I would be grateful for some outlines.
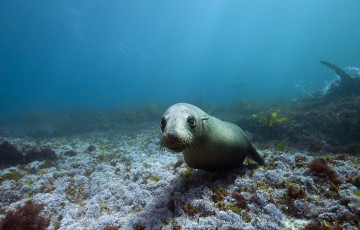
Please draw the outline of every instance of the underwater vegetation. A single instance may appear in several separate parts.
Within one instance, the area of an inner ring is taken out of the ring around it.
[[[333,169],[330,168],[326,162],[326,160],[322,158],[317,158],[308,164],[308,166],[312,174],[316,176],[324,179],[329,182],[331,182],[336,185],[340,184],[341,182]]]
[[[234,170],[209,172],[188,167],[181,155],[158,150],[157,137],[158,127],[150,126],[141,132],[107,132],[67,137],[42,139],[36,138],[2,138],[10,143],[24,155],[35,148],[31,147],[38,141],[35,149],[40,152],[48,146],[56,147],[56,158],[5,169],[1,174],[0,195],[4,198],[0,207],[1,221],[13,219],[16,212],[30,199],[37,205],[39,201],[44,208],[41,212],[35,210],[32,219],[37,220],[42,214],[44,223],[50,217],[48,229],[217,229],[259,229],[300,229],[315,226],[321,229],[332,229],[332,227],[357,227],[358,225],[360,178],[358,174],[359,158],[349,155],[326,155],[321,158],[316,154],[283,151],[287,146],[289,139],[283,139],[274,150],[258,150],[262,154],[266,154],[266,164],[260,167],[248,164]],[[13,207],[19,207],[9,215]]]
[[[41,148],[37,148],[33,147],[26,149],[22,152],[19,151],[16,146],[12,144],[7,141],[5,141],[0,144],[0,168],[5,168],[11,166],[13,166],[19,164],[25,164],[34,161],[52,160],[56,158],[56,156],[55,151],[48,147]]]
[[[314,99],[300,99],[294,102],[279,101],[277,104],[263,105],[263,108],[250,117],[239,116],[234,122],[247,131],[253,134],[253,141],[261,143],[280,143],[286,139],[286,146],[289,146],[313,152],[321,151],[326,152],[355,154],[360,152],[360,95],[351,95],[347,96],[330,97]]]
[[[33,229],[40,230],[47,229],[50,223],[50,219],[39,216],[40,213],[43,209],[43,205],[34,202],[30,200],[25,203],[24,207],[20,207],[15,211],[10,211],[7,213],[5,218],[1,221],[0,226],[0,230],[28,230]]]
[[[3,168],[18,164],[22,162],[23,160],[23,155],[15,146],[11,144],[7,141],[5,141],[0,144],[0,168]]]
[[[55,151],[50,148],[46,147],[48,148],[44,148],[36,149],[37,148],[30,149],[26,151],[24,159],[26,163],[28,163],[36,160],[40,161],[47,160],[51,160],[55,158],[56,156]]]
[[[261,113],[257,115],[253,114],[252,116],[258,120],[259,125],[269,127],[269,128],[275,126],[273,125],[278,125],[283,123],[284,122],[292,122],[296,121],[290,118],[282,117],[280,114],[280,110],[275,110],[277,111],[269,112],[261,112]]]

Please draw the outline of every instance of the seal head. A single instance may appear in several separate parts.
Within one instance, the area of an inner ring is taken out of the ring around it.
[[[231,168],[240,166],[243,162],[246,156],[249,156],[260,164],[264,163],[263,158],[257,153],[255,149],[248,140],[245,134],[240,127],[232,123],[223,121],[209,115],[194,105],[183,103],[178,103],[168,108],[163,115],[160,122],[160,126],[162,130],[162,134],[160,142],[161,146],[164,146],[170,150],[176,152],[182,152],[186,163],[193,168],[211,170],[225,168]]]

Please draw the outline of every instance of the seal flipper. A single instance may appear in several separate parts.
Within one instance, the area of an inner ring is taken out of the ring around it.
[[[265,164],[264,163],[264,158],[261,156],[259,154],[256,150],[252,145],[253,144],[249,143],[249,153],[248,155],[256,162],[261,165]]]
[[[328,62],[324,61],[320,61],[321,63],[325,65],[331,69],[338,75],[339,75],[342,81],[346,81],[352,78],[352,77],[340,68]]]

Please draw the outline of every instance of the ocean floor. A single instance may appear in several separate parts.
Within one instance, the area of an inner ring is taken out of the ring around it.
[[[18,138],[0,137],[0,143],[7,142],[15,146],[21,152],[25,152],[29,149],[52,149],[56,154],[55,158],[41,161],[35,160],[26,164],[14,165],[0,170],[0,213],[1,229],[8,229],[13,224],[23,221],[26,210],[39,208],[39,215],[31,218],[30,224],[50,229],[226,229],[302,229],[306,227],[315,229],[359,229],[360,201],[360,156],[315,154],[289,149],[284,152],[271,149],[262,149],[257,146],[259,153],[265,157],[266,162],[264,166],[259,166],[250,160],[246,160],[243,167],[227,171],[212,172],[188,168],[183,161],[182,154],[161,151],[159,146],[160,128],[151,122],[119,129],[115,131],[100,132],[57,138]],[[320,158],[324,160],[313,160]]]

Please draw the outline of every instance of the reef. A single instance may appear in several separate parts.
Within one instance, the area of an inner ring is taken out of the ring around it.
[[[32,226],[36,229],[242,229],[359,229],[360,201],[360,96],[353,94],[290,101],[254,102],[242,99],[230,106],[202,106],[212,114],[224,120],[234,121],[245,130],[259,152],[266,160],[262,167],[247,159],[242,167],[230,170],[210,172],[190,168],[185,164],[182,154],[172,153],[166,150],[161,151],[158,143],[160,130],[157,122],[163,111],[163,106],[154,104],[143,107],[108,111],[96,111],[92,113],[86,110],[63,111],[58,113],[36,112],[17,120],[19,126],[2,127],[0,141],[0,213],[1,229],[12,229],[16,221],[21,226]]]
[[[253,115],[248,114],[248,112],[244,112],[245,116],[240,116],[240,118],[232,118],[239,126],[253,135],[253,141],[265,146],[271,143],[280,143],[287,138],[287,145],[296,148],[316,152],[320,151],[324,152],[360,154],[360,111],[360,96],[356,95],[345,95],[347,96],[330,97],[311,99],[300,99],[295,102],[281,101],[273,102],[260,106],[256,102],[256,110],[252,109]]]
[[[265,166],[260,166],[247,159],[243,166],[232,170],[211,172],[189,168],[184,162],[182,155],[160,150],[158,143],[159,127],[147,123],[119,129],[115,132],[111,131],[59,137],[41,138],[1,138],[25,153],[36,147],[38,151],[51,147],[56,154],[56,158],[39,160],[11,166],[0,171],[0,220],[4,229],[20,217],[22,222],[30,218],[39,229],[194,229],[359,229],[360,199],[360,178],[358,174],[360,167],[360,160],[358,156],[349,154],[338,155],[313,153],[292,148],[286,141],[277,147],[273,146],[266,149],[258,148],[259,153],[265,157]],[[22,206],[31,211],[31,217],[23,211]]]

